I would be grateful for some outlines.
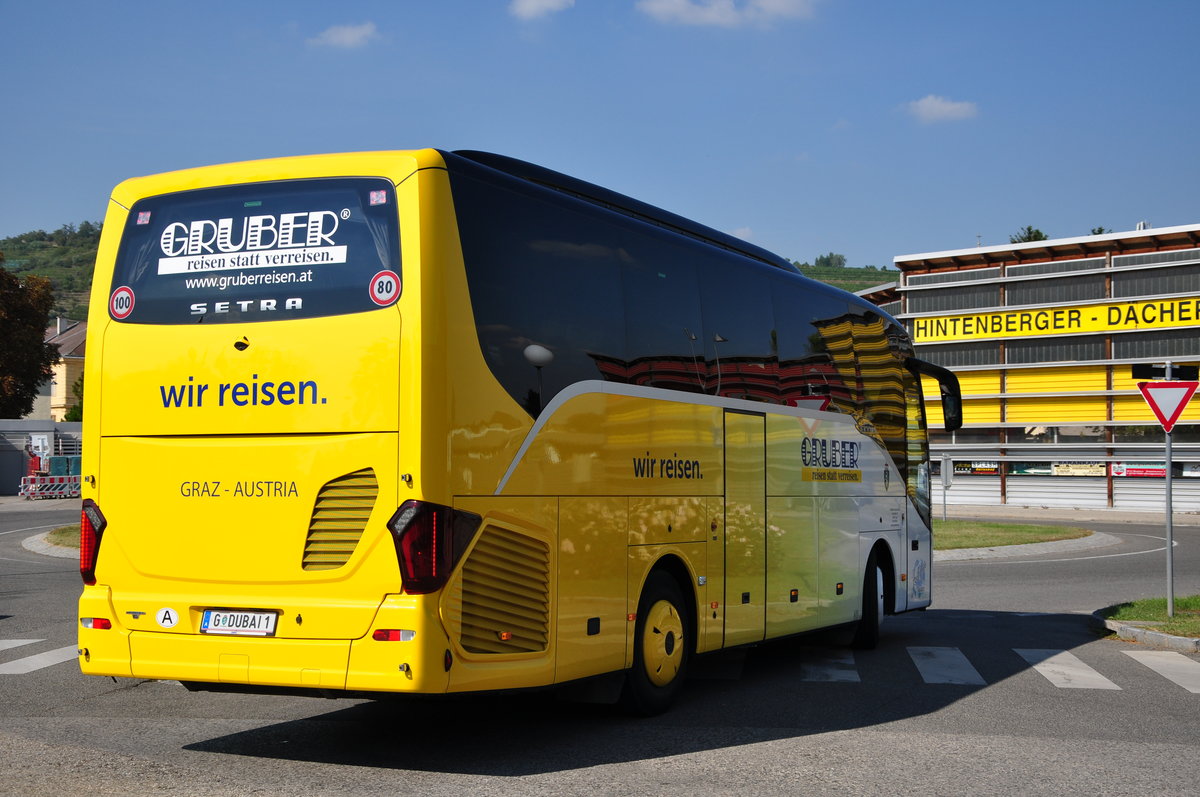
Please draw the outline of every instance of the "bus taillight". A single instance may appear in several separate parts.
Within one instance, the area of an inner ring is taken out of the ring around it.
[[[107,524],[105,519],[97,504],[91,499],[85,499],[82,504],[80,531],[80,573],[85,585],[92,585],[96,583],[95,572],[100,544],[104,530]]]
[[[409,500],[400,506],[389,521],[388,526],[392,533],[401,572],[403,592],[407,594],[428,594],[441,588],[473,538],[481,522],[480,516],[448,507],[423,501]]]

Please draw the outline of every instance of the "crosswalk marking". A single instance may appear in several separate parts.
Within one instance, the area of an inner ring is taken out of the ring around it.
[[[8,662],[0,665],[0,675],[20,675],[74,659],[78,656],[78,650],[76,644],[60,648]]]
[[[1164,677],[1194,694],[1200,694],[1200,662],[1189,659],[1180,653],[1168,651],[1123,651],[1127,655]]]
[[[1023,658],[1038,672],[1057,687],[1063,688],[1120,690],[1121,688],[1069,652],[1052,649],[1013,649],[1017,654]]]
[[[0,640],[0,651],[6,650],[26,645],[44,641],[43,639],[13,639],[11,640]]]
[[[979,674],[959,649],[951,647],[909,647],[908,652],[926,683],[973,685],[986,685],[986,681]]]
[[[801,680],[815,682],[852,682],[856,683],[861,681],[852,652],[848,650],[813,650],[807,651],[801,667]]]

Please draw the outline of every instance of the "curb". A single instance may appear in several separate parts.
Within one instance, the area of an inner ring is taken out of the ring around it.
[[[1025,556],[1053,553],[1066,553],[1109,546],[1121,542],[1118,538],[1105,532],[1092,532],[1085,537],[1048,542],[977,548],[933,550],[933,563]]]
[[[22,547],[29,551],[43,555],[61,558],[79,559],[79,551],[74,548],[60,546],[49,543],[46,539],[50,531],[26,538],[22,542]]]
[[[1161,647],[1183,653],[1192,654],[1200,653],[1200,639],[1174,636],[1139,626],[1130,625],[1124,622],[1103,618],[1099,610],[1091,614],[1092,623],[1098,630],[1111,632],[1123,640]]]

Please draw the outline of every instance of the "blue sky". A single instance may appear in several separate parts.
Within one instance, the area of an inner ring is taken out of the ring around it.
[[[1030,224],[1055,237],[1085,235],[1096,225],[1122,232],[1145,220],[1158,227],[1200,222],[1200,152],[1197,147],[1200,3],[928,0],[460,0],[368,2],[24,2],[0,0],[0,29],[4,30],[3,123],[0,128],[0,237],[102,218],[110,188],[127,177],[211,163],[320,152],[429,147],[483,149],[523,158],[613,188],[803,261],[829,251],[844,253],[851,265],[888,265],[896,255],[1001,243]]]

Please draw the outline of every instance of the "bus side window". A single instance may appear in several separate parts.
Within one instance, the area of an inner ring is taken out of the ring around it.
[[[712,258],[701,267],[700,281],[704,331],[702,340],[708,372],[707,393],[733,398],[779,403],[781,399],[777,381],[778,370],[777,333],[768,279],[770,267],[753,262],[728,262],[733,256]]]

